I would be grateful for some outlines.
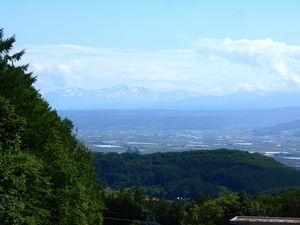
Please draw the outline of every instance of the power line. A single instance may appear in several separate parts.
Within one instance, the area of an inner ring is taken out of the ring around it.
[[[141,214],[137,214],[136,212],[136,214],[132,213],[129,213],[115,212],[110,211],[104,214],[118,214],[123,215],[136,216],[141,216]]]
[[[150,216],[147,216],[145,221],[138,220],[128,219],[121,218],[111,217],[103,217],[104,220],[113,220],[117,221],[130,222],[136,222],[147,225],[160,225],[160,224],[156,222],[154,217],[152,217],[152,221],[150,221]]]
[[[137,222],[142,222],[139,220],[135,220],[127,219],[119,218],[107,217],[103,217],[103,219],[113,220],[124,221],[128,222],[132,222],[136,221]]]
[[[137,222],[146,225],[160,225],[160,224],[156,222],[154,215],[152,214],[150,210],[144,210],[145,215],[141,215],[135,214],[124,213],[120,212],[121,213],[115,212],[109,212],[106,214],[118,214],[122,216],[123,215],[137,215],[141,217],[141,216],[145,216],[146,217],[145,220],[137,219],[120,218],[114,217],[104,216],[103,219],[106,220],[111,220],[127,222]]]

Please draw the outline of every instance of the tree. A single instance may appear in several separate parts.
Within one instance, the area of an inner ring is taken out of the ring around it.
[[[23,130],[23,121],[19,116],[15,114],[13,107],[4,99],[0,95],[0,220],[4,224],[47,224],[49,221],[49,211],[46,204],[51,192],[50,184],[48,178],[43,176],[43,165],[41,161],[34,156],[26,152],[21,152],[20,147],[20,137]]]
[[[300,190],[296,190],[294,191],[293,191],[283,194],[281,198],[282,210],[282,216],[293,217],[300,217]]]
[[[39,93],[33,86],[36,79],[28,70],[28,65],[16,65],[23,55],[24,51],[13,54],[11,52],[15,40],[14,36],[4,39],[3,32],[1,28],[0,33],[0,163],[0,221],[6,224],[62,224],[83,225],[102,224],[102,218],[103,204],[100,196],[93,165],[91,152],[76,139],[73,124],[68,118],[62,121],[55,111],[50,108],[48,103],[44,101]]]

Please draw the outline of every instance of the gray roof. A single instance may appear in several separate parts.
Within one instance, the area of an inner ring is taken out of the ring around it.
[[[230,223],[233,224],[255,224],[260,225],[267,224],[272,225],[270,224],[283,225],[294,224],[300,225],[300,218],[296,218],[280,217],[264,217],[246,216],[237,216],[230,220]]]

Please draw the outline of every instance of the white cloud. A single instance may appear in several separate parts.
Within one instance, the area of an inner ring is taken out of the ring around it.
[[[92,89],[121,84],[132,86],[143,86],[155,90],[167,90],[184,89],[205,94],[228,94],[241,91],[258,91],[262,92],[279,91],[300,91],[300,46],[291,46],[268,39],[262,40],[248,40],[244,39],[235,41],[230,39],[221,40],[211,39],[199,39],[195,45],[195,49],[183,49],[164,51],[151,51],[131,49],[127,50],[121,49],[114,49],[96,48],[72,45],[26,46],[26,53],[23,61],[30,64],[32,69],[38,77],[37,85],[43,93],[53,89],[75,86],[88,89]]]
[[[197,43],[196,47],[199,54],[207,56],[210,58],[227,60],[226,61],[232,64],[258,70],[259,73],[254,73],[253,76],[255,80],[259,76],[264,76],[267,74],[271,74],[268,86],[275,80],[277,80],[281,83],[288,82],[293,89],[295,85],[299,88],[300,82],[300,46],[290,46],[284,43],[276,42],[270,39],[260,40],[250,40],[244,39],[235,41],[230,39],[221,40],[211,39],[200,39]]]
[[[71,70],[69,66],[65,64],[59,64],[58,67],[59,71],[63,74],[70,74],[71,72]]]

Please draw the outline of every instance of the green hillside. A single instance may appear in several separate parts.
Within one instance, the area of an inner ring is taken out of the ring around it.
[[[98,181],[113,188],[139,185],[145,187],[150,192],[159,193],[162,189],[166,194],[167,198],[173,199],[178,197],[187,198],[193,197],[199,192],[201,192],[215,195],[222,189],[226,188],[232,191],[244,190],[250,193],[256,193],[270,189],[277,189],[300,185],[300,171],[287,167],[272,159],[263,155],[233,150],[220,149],[212,151],[199,151],[160,153],[142,155],[126,153],[122,154],[112,153],[105,154],[101,153],[94,153],[94,161],[98,174]]]
[[[57,114],[42,98],[33,85],[36,79],[27,69],[28,66],[20,65],[19,61],[25,52],[11,53],[12,46],[15,41],[14,37],[6,39],[3,36],[3,30],[0,30],[0,218],[1,224],[28,224],[32,225],[67,224],[73,225],[102,224],[102,212],[103,205],[98,196],[98,187],[95,181],[95,175],[91,159],[91,154],[88,149],[78,142],[74,135],[72,122],[67,119],[61,120]]]

